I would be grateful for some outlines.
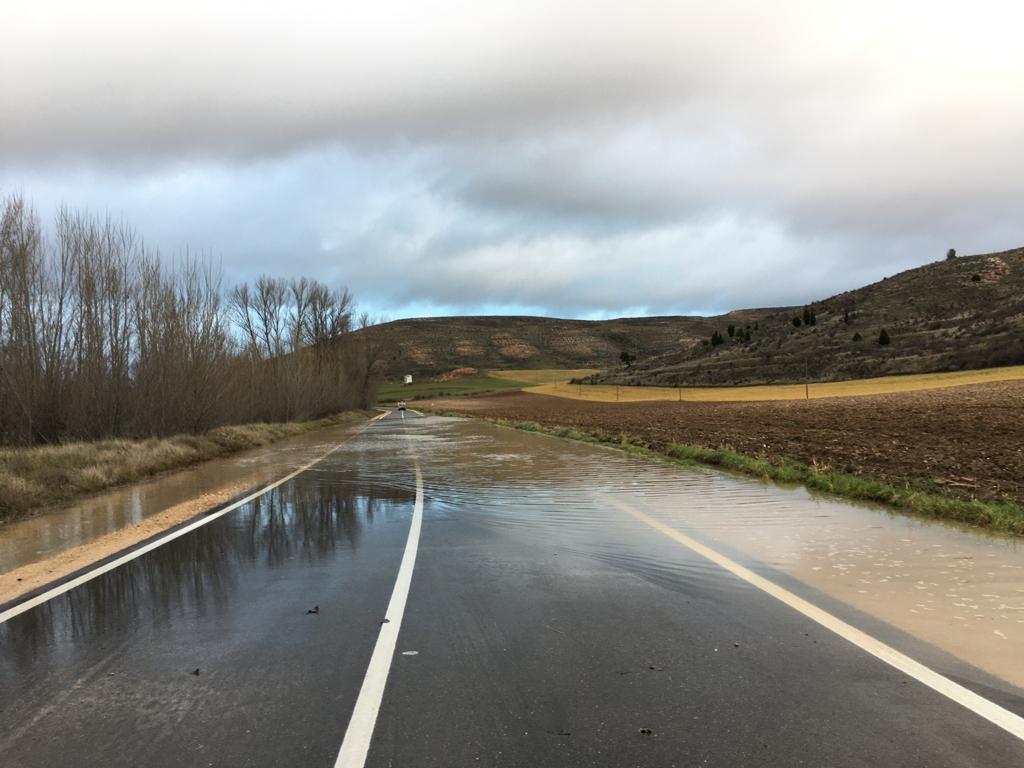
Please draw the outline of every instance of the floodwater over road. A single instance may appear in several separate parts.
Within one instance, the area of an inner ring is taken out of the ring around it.
[[[14,765],[333,765],[376,645],[410,533],[418,460],[425,488],[421,535],[408,601],[366,765],[694,765],[699,764],[1018,765],[1021,740],[864,652],[622,510],[624,506],[698,540],[1017,714],[1023,713],[1024,551],[1014,540],[987,537],[740,479],[653,462],[603,449],[467,421],[390,416],[307,471],[250,503],[0,625],[0,753]]]
[[[857,505],[811,493],[801,488],[788,489],[710,470],[686,469],[623,455],[613,450],[575,444],[556,439],[464,424],[453,428],[460,434],[451,453],[426,453],[428,461],[462,468],[455,484],[433,484],[434,496],[459,509],[467,496],[482,493],[477,483],[491,484],[501,492],[474,503],[493,525],[527,525],[538,532],[568,524],[580,528],[615,524],[606,509],[608,497],[623,497],[665,523],[745,556],[745,561],[770,567],[1024,688],[1024,540],[900,514],[873,505]],[[527,515],[522,497],[513,490],[520,486],[545,494],[540,515]],[[654,555],[628,549],[622,555],[655,571],[672,568],[671,562],[659,562]]]
[[[288,438],[270,445],[245,451],[227,458],[213,460],[188,469],[159,476],[149,481],[113,489],[37,515],[0,526],[0,574],[26,564],[92,541],[140,522],[167,509],[208,494],[224,490],[230,495],[265,483],[306,463],[352,432],[350,426],[338,426]]]

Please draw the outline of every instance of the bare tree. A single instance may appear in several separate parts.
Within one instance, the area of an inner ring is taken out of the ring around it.
[[[48,240],[37,216],[19,195],[4,199],[0,213],[0,441],[17,443],[50,442],[69,437],[140,436],[204,430],[220,424],[315,417],[368,402],[372,397],[374,345],[354,340],[352,330],[353,299],[346,289],[334,290],[310,278],[281,279],[263,275],[250,287],[246,282],[223,292],[220,268],[209,257],[189,255],[167,263],[147,248],[128,225],[61,209],[55,219],[52,241]]]

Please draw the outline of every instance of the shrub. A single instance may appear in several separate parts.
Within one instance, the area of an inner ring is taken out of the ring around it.
[[[792,321],[792,322],[794,326],[795,327],[799,328],[802,324],[801,318],[799,316],[795,316]]]
[[[980,274],[974,273],[971,278],[972,282],[980,282],[981,278]]]
[[[735,334],[736,330],[735,325],[731,324],[727,326],[727,332],[730,338],[736,337],[735,336]]]
[[[882,328],[879,334],[878,341],[879,345],[888,345],[890,342],[890,338],[885,328]]]
[[[852,339],[855,343],[861,341],[862,337],[860,333],[859,332],[855,332]]]
[[[947,251],[946,260],[954,260],[956,257],[956,250],[953,248],[951,248]]]
[[[723,343],[723,338],[720,333],[716,330],[712,335],[710,341],[712,346],[717,346]]]

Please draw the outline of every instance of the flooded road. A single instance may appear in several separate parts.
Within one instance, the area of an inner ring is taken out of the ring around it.
[[[334,765],[388,619],[401,626],[365,764],[373,766],[680,765],[1020,765],[1021,740],[868,653],[639,519],[676,529],[1013,713],[1024,714],[1021,663],[1024,646],[1024,553],[1016,541],[985,537],[709,472],[684,470],[607,450],[465,421],[391,415],[293,480],[189,533],[0,624],[0,749],[5,765]],[[415,461],[422,471],[424,500],[408,602],[398,618],[388,612],[401,563],[408,559],[416,490]]]
[[[46,511],[38,515],[0,525],[0,573],[11,571],[27,564],[91,542],[145,520],[175,506],[222,491],[226,498],[237,492],[266,483],[321,455],[332,445],[353,432],[352,426],[338,426],[284,439],[273,444],[245,451],[230,457],[208,461],[195,467],[159,476],[148,481],[118,488],[81,499],[60,508]]]

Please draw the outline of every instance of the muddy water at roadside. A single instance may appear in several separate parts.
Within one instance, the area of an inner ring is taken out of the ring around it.
[[[637,458],[610,450],[463,420],[413,419],[383,421],[281,490],[304,487],[301,508],[312,514],[342,489],[360,498],[377,496],[395,486],[407,496],[411,446],[420,459],[426,488],[425,532],[443,524],[485,527],[497,537],[514,537],[536,558],[556,548],[593,565],[595,572],[610,565],[621,571],[622,579],[639,579],[688,595],[701,594],[727,602],[741,585],[722,578],[722,571],[615,508],[608,500],[614,497],[758,569],[764,565],[1017,686],[1024,686],[1024,541],[989,535],[756,482]],[[263,483],[309,461],[348,436],[352,428],[339,428],[306,435],[137,486],[113,491],[70,508],[0,528],[0,571],[105,533],[232,482]],[[252,502],[223,520],[189,535],[188,542],[201,542],[250,515]],[[311,546],[319,535],[308,518],[295,517]],[[253,516],[251,537],[280,530]],[[586,567],[574,577],[586,580]]]
[[[705,541],[721,543],[752,556],[834,598],[890,624],[1018,686],[1024,687],[1024,542],[1016,538],[990,534],[810,495],[804,489],[786,490],[752,484],[751,498],[734,506],[723,505],[713,492],[683,508],[671,494],[647,493],[647,504],[665,522],[702,533]],[[712,487],[729,479],[709,478]]]
[[[612,495],[709,544],[767,566],[1017,686],[1024,687],[1024,541],[810,494],[802,488],[790,489],[698,469],[688,469],[629,456],[613,451],[476,423],[436,421],[434,432],[422,435],[433,497],[454,514],[468,514],[494,525],[545,538],[563,537],[574,550],[588,549],[601,561],[628,559],[630,570],[700,581],[700,569],[680,572],[672,548],[640,548],[638,534],[606,501]]]
[[[59,507],[43,511],[35,516],[0,525],[0,573],[5,573],[30,563],[45,559],[142,522],[171,508],[195,500],[214,498],[213,506],[226,493],[230,496],[279,477],[310,461],[358,430],[359,424],[332,427],[288,438],[272,444],[156,477],[147,481],[118,488]],[[193,513],[205,511],[201,504]]]

